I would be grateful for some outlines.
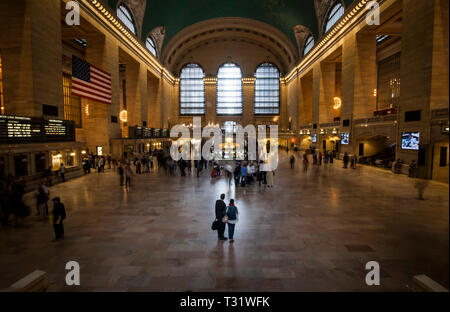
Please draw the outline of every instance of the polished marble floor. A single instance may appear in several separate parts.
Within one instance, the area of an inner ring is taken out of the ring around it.
[[[255,185],[243,189],[228,185],[224,178],[212,180],[207,173],[202,177],[167,177],[162,171],[138,176],[130,193],[120,187],[118,176],[113,172],[85,176],[51,188],[52,195],[61,197],[67,209],[68,217],[65,223],[66,237],[64,241],[53,243],[53,232],[48,222],[30,216],[22,228],[0,228],[0,290],[36,269],[47,271],[51,281],[50,291],[407,291],[415,274],[426,274],[448,288],[449,284],[449,187],[445,184],[430,182],[423,201],[418,200],[412,179],[375,168],[360,167],[356,170],[342,168],[341,163],[313,168],[306,174],[299,167],[291,171],[285,153],[275,176],[275,188],[269,189]],[[236,225],[235,244],[218,241],[215,233],[210,230],[214,215],[214,200],[222,193],[226,193],[227,199],[234,198],[240,211],[240,222]],[[74,260],[81,264],[81,286],[73,287],[65,286],[65,263]],[[370,287],[365,284],[365,264],[369,261],[378,261],[381,267],[381,286]]]

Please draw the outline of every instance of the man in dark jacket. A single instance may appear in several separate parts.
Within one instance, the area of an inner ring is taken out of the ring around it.
[[[53,226],[55,234],[55,241],[59,240],[64,238],[64,230],[63,221],[66,217],[66,213],[65,208],[59,197],[55,197],[53,200],[54,204],[54,207],[51,215],[50,218],[51,223]]]
[[[222,219],[226,214],[227,207],[224,201],[225,197],[225,193],[220,196],[220,200],[216,201],[215,209],[216,219],[218,222],[218,226],[217,230],[218,234],[218,238],[221,240],[227,240],[227,239],[224,235],[226,224],[222,222]]]

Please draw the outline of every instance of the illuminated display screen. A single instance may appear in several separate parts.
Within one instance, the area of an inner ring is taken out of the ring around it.
[[[341,143],[344,145],[348,145],[349,143],[349,133],[342,133],[341,136]]]
[[[419,150],[420,138],[420,133],[418,132],[403,132],[402,135],[402,149],[409,150]]]
[[[35,141],[68,140],[75,140],[74,136],[75,132],[73,123],[69,121],[59,120],[48,120],[40,118],[35,118],[16,116],[0,115],[0,143],[17,143]]]

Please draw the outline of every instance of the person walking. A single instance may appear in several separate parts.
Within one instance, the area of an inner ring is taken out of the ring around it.
[[[123,186],[124,184],[124,168],[122,164],[120,164],[118,168],[119,178],[120,182],[120,186]]]
[[[53,241],[57,241],[61,239],[64,239],[64,230],[63,221],[64,221],[66,217],[66,213],[64,205],[61,201],[59,197],[55,197],[52,201],[54,202],[54,207],[49,217],[50,221],[50,222],[53,226],[55,235],[55,240]]]
[[[47,217],[48,215],[48,202],[50,194],[50,192],[45,183],[42,183],[38,188],[37,192],[36,201],[37,216],[40,216],[41,210],[40,208],[43,207],[43,217]]]
[[[62,182],[65,182],[65,167],[63,163],[61,163],[59,171],[60,178]]]
[[[319,166],[322,166],[323,156],[322,152],[320,152],[319,155]]]
[[[224,218],[226,215],[227,211],[227,207],[224,201],[225,197],[225,194],[221,194],[220,199],[216,201],[215,208],[216,219],[218,222],[218,226],[217,230],[218,234],[218,239],[221,240],[227,240],[227,239],[224,235],[226,224]]]
[[[295,162],[296,160],[294,155],[291,155],[290,160],[290,165],[291,169],[294,169],[295,165]]]
[[[304,172],[307,172],[309,164],[309,162],[306,152],[303,156],[303,166]]]
[[[343,160],[344,166],[343,168],[347,169],[348,167],[349,160],[349,156],[347,152],[344,154]]]
[[[238,209],[235,205],[234,199],[231,199],[226,211],[226,215],[228,219],[227,223],[228,225],[229,241],[230,243],[234,243],[234,239],[235,227],[239,219],[239,216]]]
[[[352,159],[351,160],[351,168],[353,169],[357,169],[357,165],[358,159],[356,155],[357,154],[353,155]]]
[[[245,186],[247,182],[247,175],[248,169],[247,171],[247,166],[245,163],[241,168],[241,173],[240,171],[241,179],[241,187],[245,187]]]
[[[273,188],[274,184],[274,173],[271,169],[271,171],[267,171],[267,187],[272,188]]]
[[[128,191],[130,189],[132,184],[132,180],[133,172],[129,163],[127,163],[124,170],[125,176],[125,185]]]

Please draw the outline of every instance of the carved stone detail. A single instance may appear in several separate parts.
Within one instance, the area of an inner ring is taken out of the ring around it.
[[[323,36],[324,31],[327,17],[328,13],[331,8],[338,1],[334,0],[314,0],[316,14],[319,28],[319,38]],[[345,8],[345,3],[341,0],[340,1]]]
[[[297,44],[299,51],[299,55],[301,59],[303,55],[303,52],[307,38],[312,34],[308,27],[301,25],[297,25],[292,29],[294,29],[294,33],[296,38]]]
[[[137,34],[136,35],[139,39],[141,36],[142,27],[147,1],[145,0],[122,0],[118,2],[118,6],[122,3],[126,5],[131,11],[132,14],[135,21],[136,30]]]
[[[149,35],[150,35],[154,42],[156,47],[157,55],[158,59],[160,57],[164,40],[165,36],[165,27],[163,26],[158,26],[151,31]]]

